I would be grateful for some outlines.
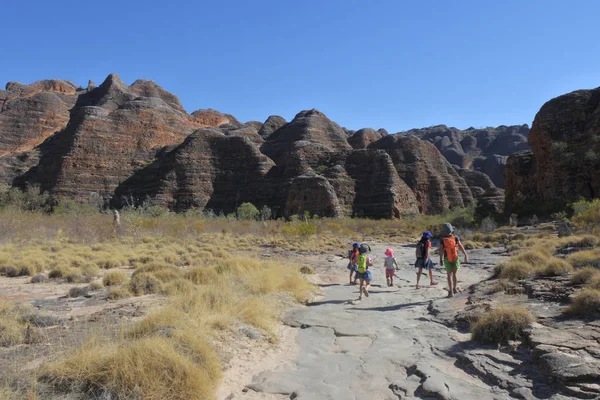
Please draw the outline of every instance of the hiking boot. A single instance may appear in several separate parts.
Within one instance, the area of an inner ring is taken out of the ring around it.
[[[454,297],[454,295],[452,291],[449,291],[448,294],[448,296],[446,297],[450,298]]]
[[[458,294],[458,290],[455,288],[454,287],[453,292],[454,294]]]

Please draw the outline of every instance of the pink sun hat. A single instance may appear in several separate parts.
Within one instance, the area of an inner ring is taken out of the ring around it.
[[[384,254],[389,257],[393,257],[394,255],[394,253],[392,249],[390,248],[388,248],[386,249]]]

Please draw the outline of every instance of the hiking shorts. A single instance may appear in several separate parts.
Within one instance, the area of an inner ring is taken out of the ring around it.
[[[389,278],[393,278],[395,274],[395,270],[393,269],[386,269],[386,279]]]
[[[444,259],[444,266],[445,270],[449,272],[453,272],[457,271],[460,267],[460,259],[459,259],[455,262],[451,262],[446,259]]]
[[[368,269],[365,273],[356,272],[355,277],[361,280],[372,280],[372,276],[370,271]]]

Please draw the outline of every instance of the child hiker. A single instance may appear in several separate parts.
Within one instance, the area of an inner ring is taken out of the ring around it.
[[[468,256],[458,236],[454,235],[454,229],[450,223],[445,223],[442,228],[439,251],[440,259],[440,265],[442,262],[447,273],[448,283],[448,297],[453,297],[457,292],[457,281],[456,274],[460,266],[460,261],[458,253],[459,248],[465,258],[465,262],[468,262]]]
[[[384,264],[386,275],[386,279],[388,287],[393,286],[393,279],[395,272],[399,270],[398,264],[394,256],[394,252],[391,248],[387,248],[384,253],[386,257],[384,260]]]
[[[352,276],[357,270],[357,260],[359,253],[358,248],[359,250],[359,243],[354,243],[352,247],[352,250],[349,251],[349,262],[347,268],[350,272],[349,278],[350,282],[349,284],[352,285],[357,283],[356,280],[357,280],[356,273],[353,281]]]
[[[433,276],[433,265],[432,261],[430,257],[430,250],[432,246],[430,239],[432,238],[432,234],[428,231],[425,231],[417,245],[416,250],[416,258],[415,267],[418,268],[416,285],[416,289],[420,289],[421,287],[419,283],[423,269],[424,269],[428,272],[431,286],[437,285],[439,283],[434,281]]]
[[[357,262],[358,268],[356,274],[360,282],[359,293],[359,300],[361,300],[363,293],[367,298],[369,295],[368,289],[372,278],[371,272],[367,269],[373,265],[373,260],[366,254],[371,251],[369,245],[363,244],[358,248],[359,254],[357,258]]]

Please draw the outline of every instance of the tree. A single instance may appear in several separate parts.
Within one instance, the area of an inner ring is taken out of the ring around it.
[[[238,219],[246,220],[257,219],[257,218],[259,214],[259,210],[251,203],[245,202],[247,203],[242,203],[237,209],[236,211]]]

